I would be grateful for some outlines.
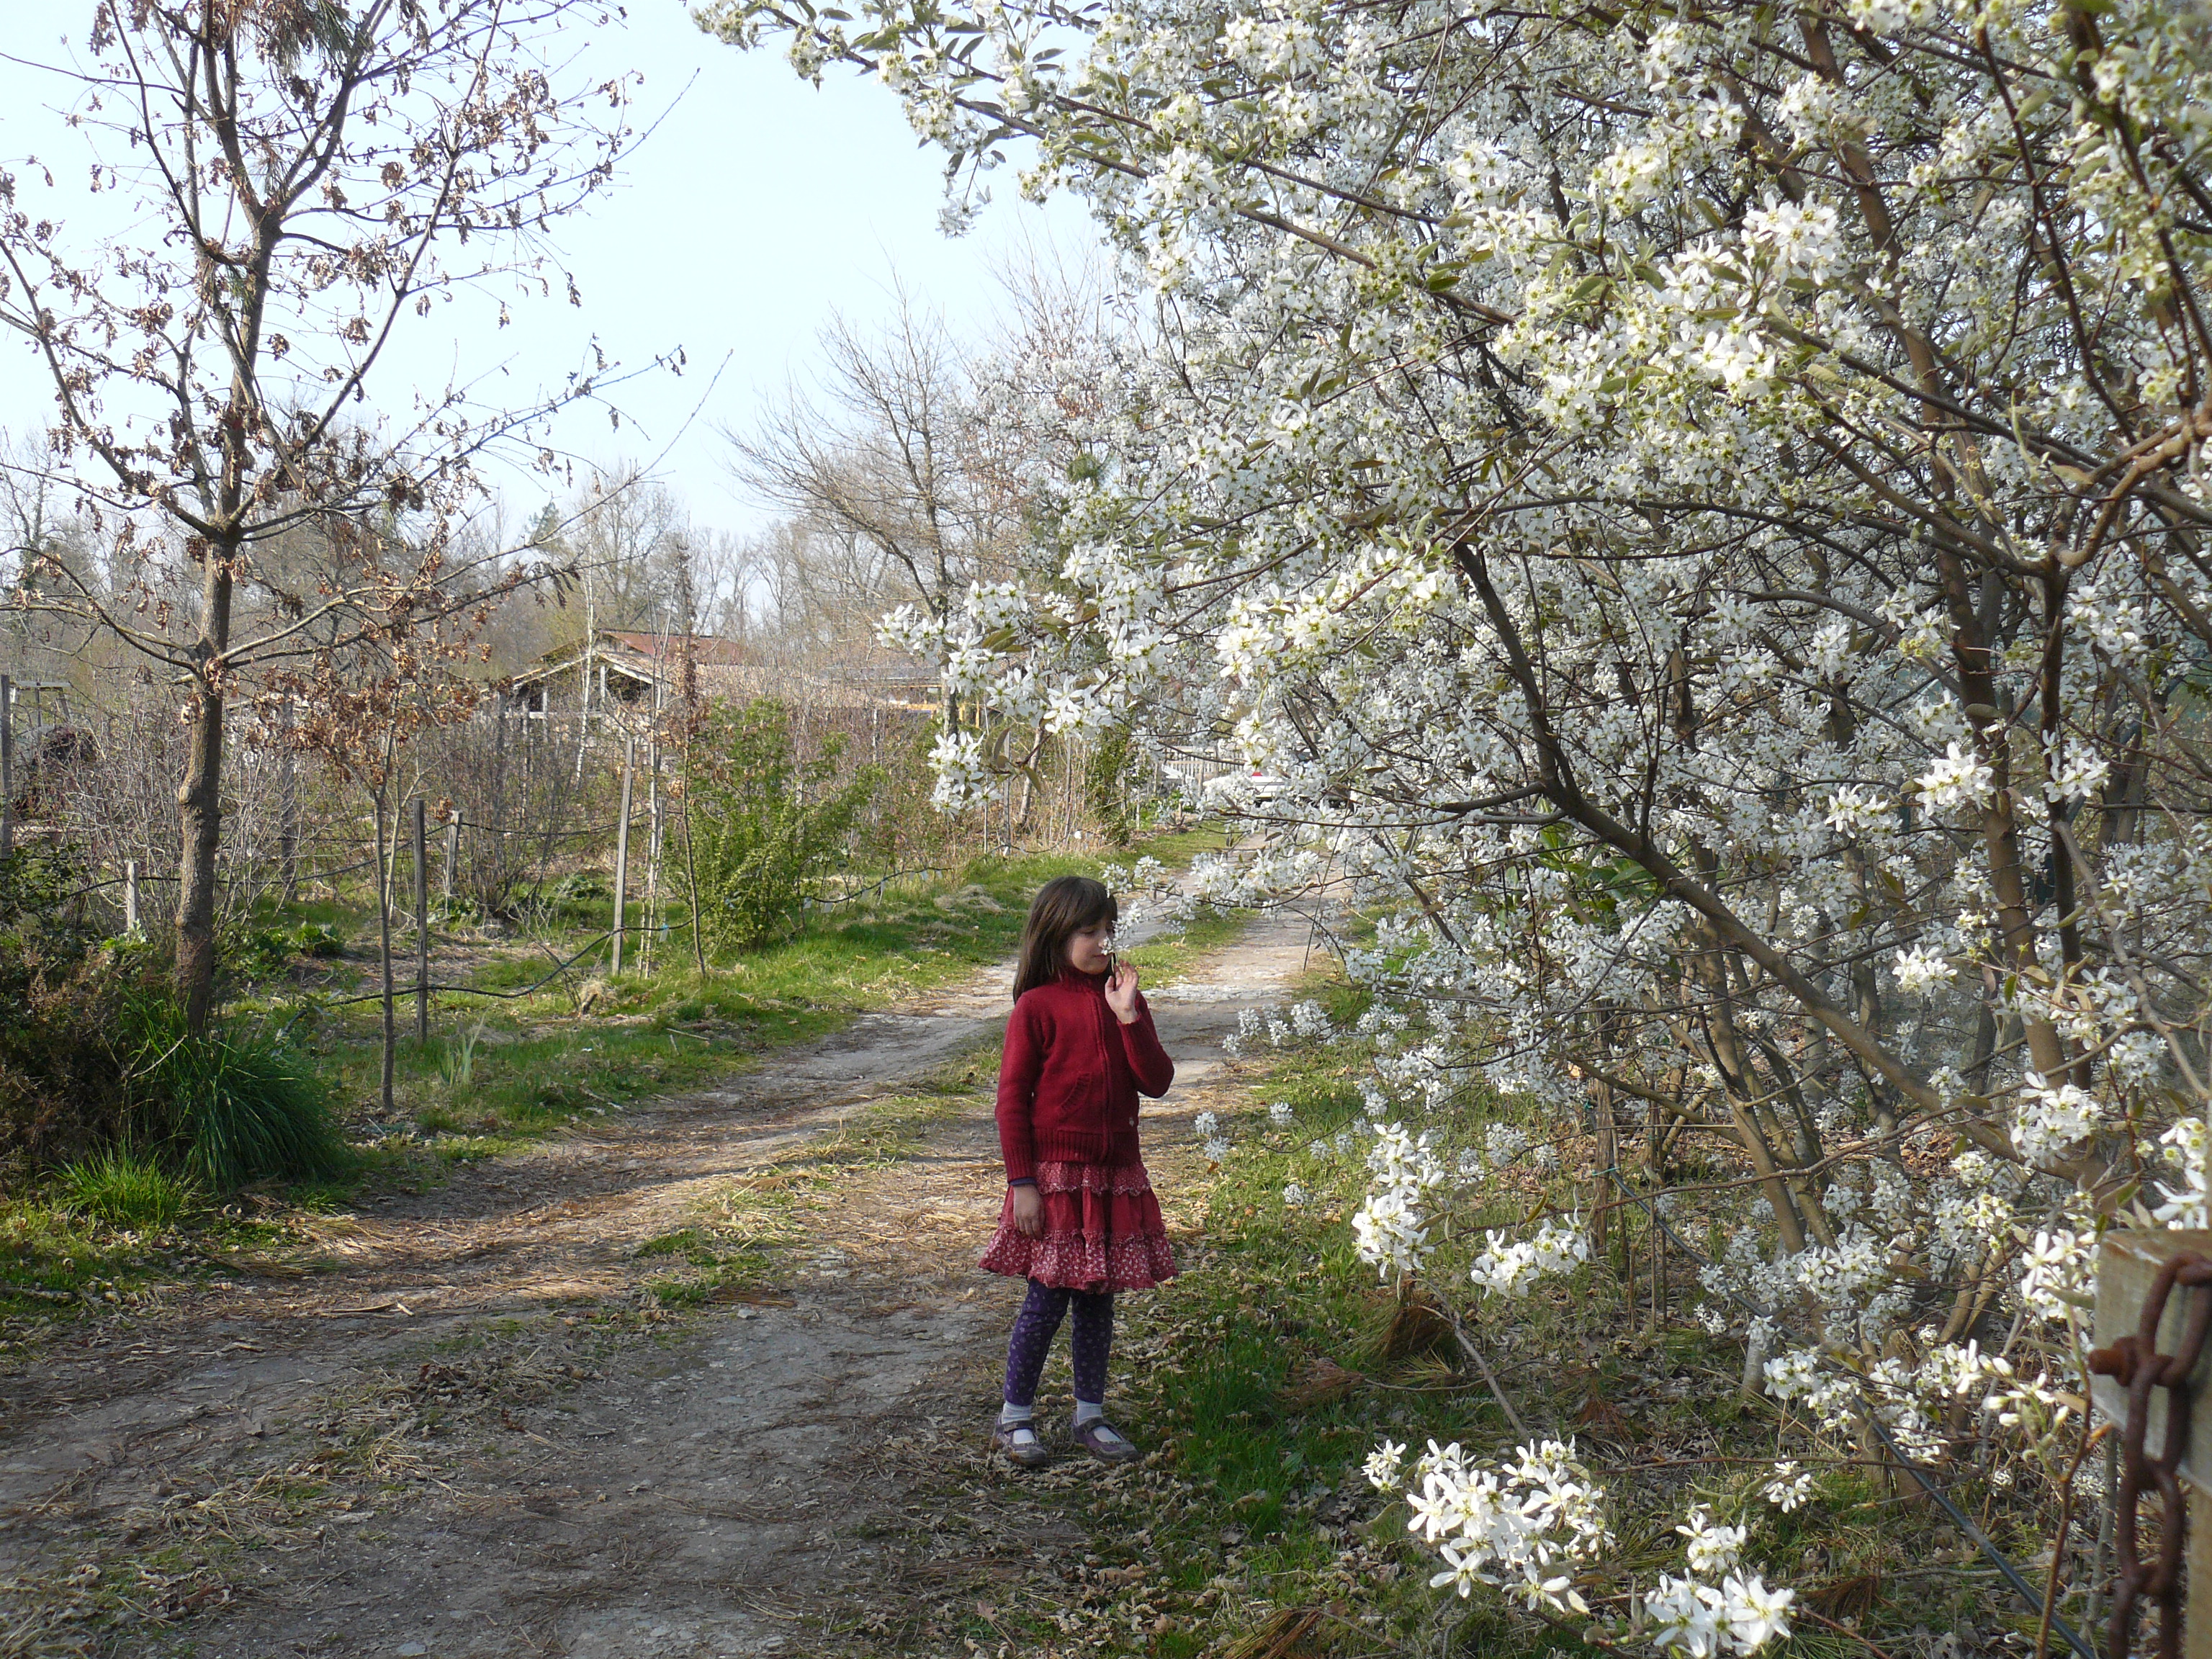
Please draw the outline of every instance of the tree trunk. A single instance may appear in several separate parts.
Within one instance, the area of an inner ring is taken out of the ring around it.
[[[206,548],[193,696],[187,710],[187,768],[177,790],[181,845],[174,981],[191,1032],[203,1033],[211,1015],[216,959],[216,858],[220,843],[224,698],[219,688],[228,643],[233,591],[232,564],[235,546],[221,543]]]
[[[216,968],[216,861],[221,834],[221,792],[223,751],[223,699],[203,683],[198,687],[189,708],[185,773],[177,790],[181,845],[174,979],[189,1030],[197,1035],[205,1030],[211,1014]]]

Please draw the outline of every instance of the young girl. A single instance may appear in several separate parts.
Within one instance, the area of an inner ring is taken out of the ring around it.
[[[1171,1084],[1174,1066],[1161,1047],[1133,967],[1109,954],[1116,902],[1100,882],[1066,876],[1045,884],[1033,900],[1022,940],[995,1112],[1008,1183],[1000,1227],[980,1265],[1030,1282],[1011,1337],[1003,1401],[994,1438],[1018,1466],[1036,1467],[1048,1460],[1031,1419],[1037,1384],[1051,1341],[1072,1302],[1076,1440],[1098,1459],[1117,1464],[1138,1456],[1138,1449],[1104,1421],[1103,1400],[1116,1291],[1152,1287],[1176,1272],[1138,1146],[1138,1093],[1159,1097]]]

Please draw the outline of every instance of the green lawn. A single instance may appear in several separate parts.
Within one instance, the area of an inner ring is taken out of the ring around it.
[[[1030,894],[1054,875],[1096,872],[1105,859],[1048,854],[977,860],[947,880],[896,887],[857,902],[816,908],[790,940],[713,964],[702,980],[684,952],[662,951],[659,973],[613,975],[589,959],[522,995],[434,995],[428,1043],[414,1042],[412,996],[402,999],[393,1114],[380,1110],[378,1005],[340,1000],[374,984],[374,965],[297,953],[288,960],[278,940],[374,938],[365,918],[326,901],[263,920],[257,930],[268,976],[234,1002],[232,1017],[284,1024],[325,1084],[359,1161],[349,1178],[197,1204],[176,1223],[135,1230],[60,1212],[54,1190],[36,1190],[0,1204],[0,1317],[65,1314],[91,1298],[127,1298],[145,1284],[283,1246],[288,1212],[342,1205],[375,1189],[418,1190],[453,1164],[510,1153],[573,1121],[728,1076],[778,1047],[824,1036],[860,1012],[926,994],[1012,955]],[[471,948],[465,981],[483,992],[522,992],[589,941],[591,917],[577,916],[583,929]],[[1131,953],[1157,985],[1234,929],[1220,919],[1198,922],[1187,939],[1163,941]],[[1216,830],[1152,838],[1138,849],[1173,865],[1220,841]],[[434,957],[434,979],[453,974]]]

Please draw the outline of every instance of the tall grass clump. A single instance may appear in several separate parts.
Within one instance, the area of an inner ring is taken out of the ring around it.
[[[192,1186],[146,1151],[115,1145],[64,1166],[56,1179],[56,1206],[70,1214],[142,1232],[157,1232],[179,1221],[196,1195]]]
[[[346,1149],[334,1126],[324,1089],[303,1054],[264,1028],[240,1024],[214,1026],[198,1036],[189,1031],[181,1006],[167,998],[147,997],[131,1004],[130,1077],[142,1127],[178,1152],[187,1172],[215,1191],[224,1191],[267,1177],[301,1179],[339,1173],[346,1161]]]

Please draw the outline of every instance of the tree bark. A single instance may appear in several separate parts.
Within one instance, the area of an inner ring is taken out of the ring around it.
[[[202,679],[189,706],[186,768],[177,791],[181,844],[174,981],[189,1030],[197,1035],[204,1031],[210,1018],[216,961],[216,863],[221,834],[221,797],[223,740],[223,696]]]

